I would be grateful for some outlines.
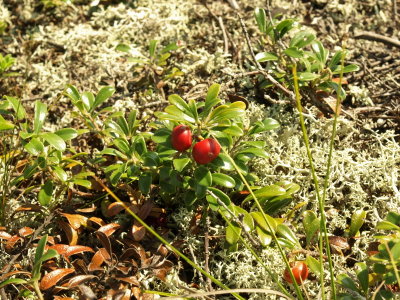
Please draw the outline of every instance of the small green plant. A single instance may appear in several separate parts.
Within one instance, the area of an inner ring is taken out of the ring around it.
[[[15,58],[14,58],[9,54],[8,54],[5,56],[4,57],[1,53],[0,56],[0,78],[3,77],[8,77],[17,76],[20,74],[16,72],[10,72],[9,69],[13,66],[15,62]],[[0,24],[0,34],[1,32],[1,22]]]
[[[58,256],[57,250],[50,249],[45,252],[45,248],[47,243],[47,235],[44,235],[38,243],[35,254],[32,270],[29,275],[31,279],[13,278],[9,278],[1,282],[0,283],[0,289],[7,285],[12,284],[16,285],[29,286],[33,288],[39,300],[43,300],[44,299],[43,295],[40,290],[39,283],[42,276],[41,273],[42,263]],[[19,293],[25,297],[33,297],[32,293],[27,289],[25,289]],[[14,275],[19,272],[11,272],[10,276]],[[23,271],[19,273],[24,273]]]
[[[335,93],[342,99],[346,96],[345,92],[337,81],[340,74],[357,71],[359,66],[352,64],[341,67],[341,59],[345,52],[344,50],[339,50],[329,59],[329,52],[312,32],[300,28],[299,23],[294,19],[285,19],[278,16],[269,19],[264,9],[258,8],[255,11],[255,18],[261,33],[260,42],[260,52],[255,55],[257,62],[261,64],[264,69],[272,75],[274,79],[284,87],[294,90],[293,85],[293,76],[291,76],[291,66],[295,63],[297,67],[297,71],[299,90],[302,95],[306,95],[310,97],[314,105],[323,106],[327,106],[330,113],[334,111],[334,105],[322,103],[321,98],[325,97],[330,94]],[[272,82],[260,75],[261,82],[259,88],[270,88],[274,86]],[[328,93],[324,95],[321,91]]]
[[[172,79],[183,75],[183,72],[178,69],[179,68],[169,66],[168,61],[172,52],[178,49],[180,47],[175,43],[171,43],[159,50],[157,40],[150,40],[148,48],[148,55],[144,56],[136,51],[130,46],[126,44],[119,44],[116,48],[116,50],[129,54],[128,61],[129,62],[135,63],[134,70],[134,75],[137,86],[143,86],[147,87],[149,83],[157,90],[163,94],[163,87]]]

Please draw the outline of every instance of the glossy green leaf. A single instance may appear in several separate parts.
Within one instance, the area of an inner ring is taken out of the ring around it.
[[[378,222],[377,226],[376,224],[376,229],[381,230],[393,230],[400,231],[400,227],[396,225],[391,222],[387,221],[380,221],[382,222]]]
[[[81,96],[81,99],[86,111],[90,111],[90,110],[93,106],[95,102],[95,97],[93,93],[91,92],[83,92]]]
[[[51,201],[54,188],[53,182],[51,180],[47,180],[44,185],[42,185],[41,189],[38,194],[38,199],[39,203],[43,206],[48,206]]]
[[[270,245],[272,241],[272,236],[266,231],[260,227],[258,226],[256,226],[256,232],[262,245],[265,247]]]
[[[280,124],[274,119],[270,118],[266,118],[261,122],[255,122],[251,128],[250,129],[248,134],[250,135],[260,133],[266,131],[272,130],[280,127]]]
[[[64,140],[61,137],[54,133],[48,132],[46,133],[41,134],[41,137],[52,146],[58,150],[63,151],[66,149],[66,145]]]
[[[315,53],[316,54],[319,61],[324,65],[325,65],[329,54],[329,51],[324,48],[323,44],[319,41],[314,41],[312,44],[312,48]]]
[[[316,38],[315,35],[309,32],[299,31],[291,40],[289,46],[292,47],[302,48],[312,43],[315,39]]]
[[[201,166],[194,171],[194,177],[196,181],[197,184],[208,187],[211,186],[212,182],[212,177],[211,173],[208,168]]]
[[[178,109],[192,117],[193,117],[193,115],[188,105],[179,95],[173,94],[168,97],[168,101],[173,105],[175,105]]]
[[[14,97],[8,96],[4,96],[4,97],[11,105],[16,114],[16,116],[18,120],[22,120],[26,118],[26,112],[20,100]]]
[[[73,139],[78,136],[78,134],[76,130],[72,128],[64,128],[55,132],[55,134],[62,138],[65,141]]]
[[[358,210],[356,210],[353,214],[351,218],[351,222],[349,230],[349,236],[351,237],[355,237],[357,234],[359,230],[364,223],[366,216],[366,211],[365,211],[362,209]]]
[[[213,83],[209,88],[207,92],[205,103],[205,104],[207,108],[208,104],[217,98],[220,90],[220,85],[216,83]]]
[[[171,43],[164,47],[164,48],[159,52],[163,54],[165,53],[179,49],[179,46],[174,42],[172,43]]]
[[[151,139],[156,143],[160,144],[170,142],[171,136],[171,130],[170,130],[166,128],[162,128],[155,131],[154,135],[151,136]]]
[[[95,108],[96,108],[101,105],[101,104],[107,100],[115,93],[115,89],[113,87],[107,86],[102,88],[101,88],[97,95],[96,94],[95,100],[93,104],[90,109],[90,112],[93,112]]]
[[[385,219],[387,221],[393,224],[400,226],[400,214],[393,211],[392,211],[388,213]]]
[[[213,173],[212,176],[212,181],[213,185],[219,185],[227,188],[231,188],[235,187],[236,184],[234,179],[231,177],[225,174],[219,173]]]
[[[39,280],[41,276],[40,272],[42,264],[45,261],[53,258],[58,256],[59,255],[57,251],[53,249],[49,249],[44,255],[42,255],[40,259],[34,264],[32,274],[32,279],[30,280],[35,280],[33,281]]]
[[[191,160],[192,159],[186,158],[181,158],[179,159],[174,159],[173,162],[174,167],[178,172],[182,172],[183,169],[188,165]]]
[[[194,117],[187,114],[174,105],[170,105],[165,108],[165,113],[169,114],[176,117],[175,120],[180,122],[185,121],[189,122],[190,123],[194,123],[195,121]],[[170,119],[173,120],[175,119]]]
[[[295,234],[287,225],[283,224],[279,224],[277,227],[277,234],[288,241],[292,244],[294,248],[301,248],[301,246]]]
[[[242,154],[247,155],[251,158],[259,157],[264,158],[269,158],[269,157],[268,153],[264,150],[259,148],[246,148],[237,152],[237,155]]]
[[[28,144],[24,145],[25,150],[29,152],[31,155],[36,156],[40,155],[44,150],[44,146],[42,142],[38,139],[36,138],[32,138]]]
[[[320,274],[320,262],[318,260],[311,256],[307,255],[306,259],[306,263],[307,265],[313,273],[319,276]]]
[[[59,180],[63,182],[67,181],[68,177],[67,173],[64,170],[64,169],[59,166],[55,166],[53,167],[52,167],[54,172]]]
[[[268,185],[270,186],[266,186],[259,189],[254,192],[255,196],[260,199],[261,198],[268,198],[272,197],[286,194],[286,189],[277,185]],[[244,202],[246,202],[254,198],[252,196],[251,194],[245,198]]]
[[[77,185],[90,189],[91,187],[91,181],[84,179],[74,179],[73,182],[76,186]]]
[[[38,134],[42,127],[47,114],[47,105],[39,101],[36,101],[34,111],[35,111],[34,118],[34,123],[33,121],[34,129],[34,133],[37,134]]]
[[[241,227],[234,223],[230,223],[226,228],[226,241],[230,244],[234,244],[238,242],[240,235],[242,230]]]
[[[116,138],[118,139],[114,139],[113,143],[118,149],[119,150],[123,153],[129,157],[131,156],[131,148],[127,140],[123,138]]]
[[[223,153],[220,153],[218,157],[211,162],[211,164],[220,168],[223,170],[230,171],[234,170],[234,167],[232,163],[227,155]]]
[[[47,244],[47,240],[48,236],[46,233],[39,241],[36,248],[35,256],[34,260],[34,264],[38,263],[41,257],[43,256],[46,244]]]
[[[332,71],[339,65],[341,64],[342,56],[344,55],[345,57],[346,53],[346,52],[342,50],[338,51],[337,51],[332,58],[328,66]]]
[[[286,19],[282,21],[276,26],[276,30],[278,34],[278,38],[281,38],[288,32],[292,29],[295,21],[292,19]]]
[[[258,62],[273,61],[275,61],[279,59],[277,55],[273,53],[269,52],[263,52],[256,54],[256,56],[255,57]]]
[[[317,79],[321,75],[309,72],[299,72],[298,75],[298,79],[301,81],[311,81]]]
[[[67,85],[67,87],[64,94],[65,95],[71,99],[74,104],[81,100],[81,97],[79,92],[76,88],[75,86],[71,85]]]
[[[304,56],[304,52],[295,47],[290,47],[286,49],[285,48],[284,53],[290,57],[295,58],[300,58]]]
[[[266,14],[264,9],[260,8],[256,8],[254,12],[255,18],[259,29],[262,33],[266,33]]]

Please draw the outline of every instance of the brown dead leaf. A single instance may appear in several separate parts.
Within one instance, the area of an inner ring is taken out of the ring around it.
[[[29,227],[24,227],[20,229],[19,230],[19,234],[21,237],[25,237],[30,235],[34,233],[34,229],[33,229]]]
[[[153,201],[149,199],[144,202],[144,203],[137,214],[140,219],[145,220],[149,215],[151,211],[154,206]]]
[[[82,226],[87,226],[87,222],[88,218],[84,216],[77,214],[72,214],[62,213],[60,214],[67,218],[69,223],[73,229],[77,230],[78,229]]]
[[[39,212],[43,209],[39,206],[34,204],[23,204],[25,205],[18,207],[15,211],[15,212],[28,211]]]
[[[13,249],[16,243],[21,242],[22,245],[23,239],[17,235],[15,235],[13,236],[7,240],[5,248],[9,251]]]
[[[139,287],[141,285],[139,281],[136,276],[131,276],[127,277],[117,277],[114,279],[126,282]]]
[[[89,221],[93,222],[100,226],[103,226],[107,224],[100,218],[96,217],[92,217],[88,219],[90,220]]]
[[[16,271],[12,271],[5,274],[0,277],[0,282],[1,282],[14,275],[19,274],[27,275],[27,276],[31,277],[31,272],[15,270]]]
[[[110,261],[111,259],[106,249],[104,248],[100,248],[95,254],[92,259],[89,265],[88,266],[88,271],[103,270],[101,267],[102,264],[106,261]]]
[[[76,209],[77,212],[86,213],[90,213],[94,212],[97,208],[94,204],[90,207],[86,208]]]
[[[71,245],[76,245],[78,241],[78,232],[74,229],[72,228],[70,224],[60,220],[57,221],[58,224],[65,233],[67,237],[70,246]]]
[[[140,241],[144,238],[146,233],[146,229],[143,225],[137,224],[136,220],[133,226],[132,225],[132,230],[131,230],[133,237],[135,241]]]
[[[8,240],[12,238],[12,235],[4,231],[0,231],[0,239]]]
[[[100,231],[97,231],[96,234],[97,237],[101,242],[103,246],[106,250],[111,258],[112,254],[112,248],[110,240],[106,234]]]
[[[79,275],[72,277],[68,282],[67,286],[68,288],[72,288],[77,286],[92,279],[97,278],[97,276],[91,275]]]
[[[67,268],[63,269],[58,269],[44,275],[40,283],[40,289],[42,290],[46,290],[52,287],[57,284],[60,280],[69,274],[70,274],[76,271],[75,270],[70,268]]]
[[[107,237],[111,235],[118,229],[121,227],[119,224],[115,223],[111,223],[100,227],[97,231],[103,232]]]

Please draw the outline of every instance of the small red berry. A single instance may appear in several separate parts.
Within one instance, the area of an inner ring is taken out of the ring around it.
[[[192,144],[192,135],[189,127],[181,124],[175,127],[172,132],[171,140],[173,148],[177,150],[178,151],[182,152],[190,148]]]
[[[291,268],[291,269],[297,284],[300,284],[306,280],[308,276],[309,271],[307,265],[302,261],[296,261],[290,264]],[[285,280],[289,283],[293,283],[288,269],[285,269],[283,276]]]
[[[206,139],[201,141],[195,144],[192,151],[193,157],[197,163],[202,164],[206,164],[212,161],[216,158],[217,158],[220,152],[220,145],[215,139],[209,138]]]

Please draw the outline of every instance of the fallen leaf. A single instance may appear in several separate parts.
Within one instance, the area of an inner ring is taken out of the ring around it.
[[[133,237],[135,241],[141,241],[144,237],[146,233],[146,229],[143,225],[139,225],[135,223],[132,227],[132,230],[131,230]]]
[[[70,246],[71,245],[76,245],[78,241],[78,232],[74,229],[72,228],[70,224],[60,220],[56,222],[58,223],[58,224],[65,233],[67,237]]]
[[[24,227],[20,229],[19,228],[19,232],[18,230],[20,236],[23,237],[29,236],[30,235],[34,233],[34,230],[32,228],[28,227]]]
[[[63,269],[58,269],[44,275],[40,283],[40,289],[42,290],[46,290],[52,287],[57,284],[57,282],[69,274],[70,274],[76,271],[75,270],[70,268],[67,268]]]
[[[92,275],[79,275],[72,277],[68,282],[68,288],[72,288],[77,286],[83,283],[98,277]]]
[[[111,235],[118,229],[121,227],[119,224],[115,223],[111,223],[100,227],[97,231],[103,232],[107,237]]]
[[[92,259],[89,265],[88,264],[88,269],[89,271],[102,270],[101,265],[106,261],[110,261],[111,259],[111,258],[105,248],[100,248],[95,254],[92,258]]]
[[[3,239],[8,240],[12,238],[12,235],[4,231],[0,231],[0,239]]]
[[[77,230],[78,229],[82,226],[87,226],[87,222],[88,218],[84,216],[77,214],[72,214],[62,213],[60,214],[67,218],[69,223],[73,229]]]

